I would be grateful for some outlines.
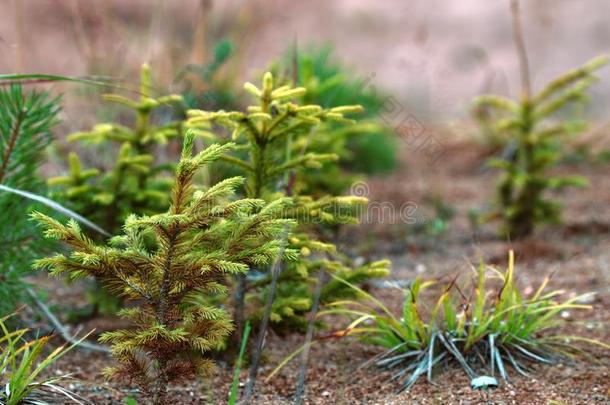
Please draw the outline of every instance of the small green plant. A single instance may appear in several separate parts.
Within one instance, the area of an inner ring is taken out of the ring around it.
[[[46,92],[24,92],[21,86],[13,85],[9,87],[0,89],[0,185],[24,191],[39,193],[44,192],[44,183],[37,173],[44,151],[51,141],[51,128],[58,122],[59,100],[50,98]],[[33,205],[13,194],[0,190],[0,227],[4,230],[0,235],[0,316],[13,312],[24,298],[25,284],[24,277],[31,273],[31,262],[36,256],[37,251],[48,247],[41,238],[37,238],[38,233],[28,219],[28,214]]]
[[[49,179],[49,184],[54,190],[53,197],[64,202],[67,206],[113,233],[120,231],[120,226],[129,214],[156,214],[167,209],[171,178],[160,175],[165,171],[173,171],[172,165],[156,162],[153,154],[157,145],[166,145],[170,139],[179,138],[182,134],[182,121],[176,121],[157,126],[154,121],[154,112],[162,108],[182,103],[182,97],[178,95],[170,95],[154,98],[150,67],[145,64],[141,70],[139,100],[132,100],[117,94],[107,94],[103,96],[106,101],[118,104],[129,109],[134,114],[134,123],[131,128],[117,123],[102,123],[95,125],[91,131],[79,132],[68,136],[69,141],[81,141],[104,146],[106,150],[116,151],[116,156],[108,157],[113,166],[104,169],[94,168],[84,169],[79,156],[73,152],[69,154],[69,174]],[[118,150],[113,144],[118,144]]]
[[[575,176],[569,177],[552,176],[549,172],[565,155],[562,143],[566,135],[570,134],[570,121],[562,121],[558,113],[571,104],[582,102],[586,97],[586,91],[596,80],[594,72],[607,63],[607,58],[599,57],[579,68],[571,71],[550,82],[544,89],[534,96],[530,96],[528,92],[524,92],[520,100],[515,101],[499,96],[482,96],[475,101],[476,117],[483,127],[497,135],[497,139],[504,139],[504,157],[490,160],[489,165],[504,171],[497,188],[497,208],[492,212],[484,216],[482,220],[501,219],[503,224],[502,233],[512,238],[522,238],[530,235],[538,224],[561,222],[561,206],[556,202],[548,198],[547,193],[569,186],[583,186],[587,184],[583,178]]]
[[[507,270],[503,272],[481,264],[478,269],[477,280],[473,282],[468,293],[468,286],[459,285],[457,278],[439,289],[435,305],[427,306],[421,295],[425,291],[434,297],[430,287],[439,286],[437,282],[417,279],[406,292],[402,313],[398,316],[376,298],[356,287],[351,286],[366,298],[359,302],[351,301],[337,302],[330,308],[320,313],[320,316],[341,314],[355,319],[343,334],[360,335],[366,341],[389,349],[369,361],[378,366],[396,371],[392,378],[401,384],[401,390],[410,388],[423,374],[432,381],[433,369],[452,363],[459,364],[472,380],[479,375],[478,369],[483,369],[493,377],[496,371],[508,382],[508,364],[520,374],[527,375],[527,366],[529,362],[548,364],[583,352],[588,344],[594,344],[610,349],[606,344],[580,336],[569,336],[556,333],[556,328],[566,324],[560,313],[566,310],[591,309],[589,305],[578,304],[583,296],[574,297],[564,301],[559,301],[562,291],[545,291],[549,280],[548,276],[531,296],[525,297],[515,282],[514,265],[514,256],[511,250]]]
[[[112,343],[112,352],[119,365],[106,371],[106,376],[127,378],[138,384],[152,403],[166,404],[168,384],[191,375],[206,375],[213,365],[208,352],[221,348],[233,328],[231,320],[222,308],[210,304],[212,297],[223,295],[227,291],[223,283],[227,275],[244,274],[252,267],[263,266],[282,254],[285,260],[295,260],[296,252],[291,249],[283,249],[277,237],[292,221],[277,218],[279,211],[287,208],[289,200],[279,199],[270,204],[254,199],[231,200],[234,189],[242,183],[241,177],[228,179],[208,189],[195,192],[192,182],[196,170],[220,157],[234,145],[213,145],[192,156],[194,134],[190,130],[186,136],[171,195],[171,206],[166,213],[149,216],[129,216],[125,223],[123,235],[112,238],[108,245],[97,244],[82,234],[77,224],[73,221],[65,225],[41,214],[35,214],[34,218],[45,227],[45,236],[65,242],[73,251],[37,261],[36,268],[49,268],[53,275],[69,274],[72,278],[95,276],[112,293],[133,301],[135,305],[121,310],[119,315],[133,322],[133,328],[104,333],[100,341]]]
[[[52,364],[64,355],[78,343],[69,347],[61,346],[57,348],[45,357],[43,357],[44,350],[52,336],[47,335],[26,341],[25,337],[29,330],[23,329],[9,330],[5,322],[10,316],[0,318],[0,329],[2,333],[0,337],[0,405],[16,405],[58,403],[74,403],[81,404],[89,402],[57,384],[69,378],[67,374],[53,377],[41,378],[41,374],[47,370]]]
[[[308,232],[313,224],[353,223],[367,202],[365,198],[349,196],[337,197],[326,195],[316,199],[307,195],[300,195],[294,187],[296,175],[308,168],[319,168],[326,162],[337,161],[337,154],[313,152],[309,150],[309,139],[324,135],[316,133],[318,126],[325,122],[348,124],[353,123],[343,115],[360,111],[360,106],[343,106],[324,109],[318,105],[300,105],[290,101],[303,96],[307,90],[301,87],[293,88],[287,85],[277,86],[271,73],[266,73],[261,89],[248,82],[243,88],[256,98],[258,104],[248,107],[247,112],[210,112],[198,110],[190,110],[188,125],[205,128],[216,125],[226,128],[232,132],[232,139],[238,143],[233,154],[224,156],[223,160],[239,168],[247,179],[244,192],[250,198],[262,198],[271,202],[286,195],[293,196],[294,206],[281,214],[285,217],[296,220],[302,228],[296,232],[286,236],[287,245],[301,251],[303,259],[293,263],[285,264],[280,276],[270,321],[277,327],[288,326],[304,327],[307,323],[305,316],[312,304],[313,288],[316,281],[315,273],[322,271],[336,272],[343,277],[358,282],[374,277],[385,276],[388,272],[388,261],[381,261],[354,268],[338,254],[334,245],[313,239]],[[243,325],[246,301],[253,303],[252,308],[261,308],[270,293],[269,287],[273,277],[267,268],[255,268],[249,274],[250,280],[244,274],[239,276],[235,297],[235,319],[238,326]],[[340,295],[351,291],[333,283],[327,290]],[[253,314],[256,320],[262,313],[255,310]],[[330,300],[330,293],[322,296]]]

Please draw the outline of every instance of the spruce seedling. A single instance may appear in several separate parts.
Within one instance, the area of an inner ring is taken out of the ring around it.
[[[117,154],[110,159],[111,164],[105,167],[85,168],[79,156],[74,152],[70,153],[68,159],[69,172],[65,175],[51,178],[47,181],[52,189],[52,197],[113,234],[120,232],[121,225],[130,214],[147,215],[160,213],[167,209],[172,181],[164,172],[171,172],[172,165],[159,163],[154,156],[155,148],[167,145],[170,140],[180,137],[183,129],[181,121],[174,121],[157,126],[155,113],[164,108],[181,104],[182,97],[174,94],[157,97],[153,96],[152,74],[149,66],[145,63],[141,68],[140,76],[139,97],[135,101],[118,94],[105,94],[102,99],[128,109],[133,114],[133,126],[127,126],[117,123],[98,123],[90,130],[68,135],[67,139],[72,142],[82,142],[103,147],[99,151],[110,151]],[[92,313],[114,314],[120,308],[120,302],[108,296],[95,284],[88,292],[89,300],[93,304]]]
[[[349,196],[324,196],[318,199],[305,195],[297,195],[294,186],[296,173],[303,170],[320,168],[326,162],[335,162],[339,157],[332,153],[309,152],[310,140],[319,134],[315,131],[324,121],[350,125],[354,122],[344,116],[361,111],[361,106],[344,106],[323,108],[318,105],[300,105],[290,101],[304,96],[305,88],[286,85],[276,87],[272,73],[265,73],[261,88],[248,82],[243,88],[254,96],[258,103],[248,107],[247,112],[238,112],[190,110],[188,124],[195,127],[214,124],[232,131],[232,139],[238,143],[233,153],[222,158],[239,168],[246,178],[245,194],[251,198],[261,198],[271,201],[283,195],[292,195],[295,202],[294,206],[281,214],[286,218],[295,219],[301,225],[302,231],[290,234],[287,240],[289,246],[301,251],[302,256],[311,258],[287,264],[282,268],[270,321],[277,326],[296,326],[303,329],[307,324],[304,315],[311,308],[313,292],[311,286],[316,279],[313,273],[321,270],[340,272],[341,276],[357,282],[373,277],[385,276],[388,271],[386,261],[378,262],[355,269],[347,267],[338,256],[334,245],[315,240],[307,233],[307,226],[313,224],[355,223],[357,217],[367,202],[365,198]],[[259,268],[249,274],[258,277],[248,280],[244,274],[239,277],[235,297],[235,320],[239,330],[244,321],[244,305],[246,298],[261,308],[268,295],[272,276],[266,268]],[[334,286],[337,290],[349,291],[337,282]],[[254,312],[256,319],[263,314]],[[333,298],[323,293],[323,298]]]
[[[519,0],[510,0],[514,40],[520,67],[521,95],[518,101],[498,96],[482,96],[475,100],[475,116],[484,131],[493,138],[505,141],[503,158],[490,159],[490,165],[504,172],[498,184],[496,208],[482,218],[484,222],[493,219],[501,219],[503,223],[502,234],[514,239],[526,237],[532,234],[538,224],[561,222],[561,206],[547,197],[547,192],[570,186],[586,186],[586,180],[578,176],[564,177],[553,176],[548,173],[564,156],[563,142],[568,135],[574,135],[569,122],[560,118],[559,113],[572,104],[581,103],[586,100],[586,91],[597,81],[594,72],[609,62],[606,57],[597,57],[581,67],[570,71],[552,81],[535,95],[532,89],[529,70],[529,62],[522,29]]]
[[[596,80],[594,72],[607,63],[607,58],[599,57],[579,68],[566,73],[551,82],[541,91],[531,98],[526,91],[518,102],[499,96],[483,96],[474,101],[479,113],[477,115],[482,124],[488,126],[491,120],[494,133],[500,134],[506,140],[505,157],[491,159],[489,165],[504,172],[497,186],[497,208],[486,217],[490,219],[499,218],[503,223],[502,233],[513,238],[522,238],[530,235],[538,224],[561,222],[561,206],[546,196],[547,191],[558,190],[568,186],[586,186],[586,180],[577,176],[566,177],[552,176],[549,172],[565,154],[562,144],[566,136],[570,134],[569,124],[560,119],[552,120],[560,110],[573,103],[582,102],[586,97],[586,91]]]
[[[186,136],[171,195],[171,206],[166,213],[149,216],[130,216],[125,222],[123,235],[112,238],[108,245],[97,244],[82,234],[74,220],[65,225],[38,212],[32,216],[45,227],[45,236],[65,242],[73,251],[69,254],[61,254],[36,261],[36,268],[49,268],[53,275],[69,274],[73,279],[93,275],[111,292],[134,302],[134,306],[123,309],[119,314],[133,323],[133,328],[104,333],[99,340],[112,343],[112,353],[119,365],[106,371],[106,375],[131,379],[139,385],[154,404],[166,404],[168,384],[191,375],[207,375],[213,366],[208,352],[222,347],[225,338],[233,329],[232,322],[223,309],[210,304],[211,298],[226,293],[225,276],[246,273],[249,268],[264,266],[282,253],[285,260],[296,259],[296,251],[281,248],[276,235],[293,221],[278,218],[280,211],[286,209],[290,201],[281,198],[269,204],[257,199],[230,200],[235,188],[242,184],[243,179],[238,177],[225,180],[204,191],[195,191],[192,183],[196,170],[220,157],[234,145],[212,145],[196,155],[192,155],[194,135],[190,130]]]
[[[297,99],[303,104],[315,104],[325,108],[330,108],[345,105],[362,105],[363,110],[358,116],[358,120],[351,125],[333,122],[322,122],[316,129],[316,135],[311,137],[308,149],[315,152],[336,154],[338,159],[337,163],[327,164],[318,169],[303,170],[298,174],[296,187],[301,194],[318,195],[339,195],[343,193],[363,175],[377,175],[391,172],[397,168],[397,138],[390,127],[383,124],[379,118],[380,111],[387,100],[388,95],[365,88],[367,78],[359,77],[349,66],[338,59],[331,46],[309,46],[297,52],[294,44],[280,60],[273,62],[270,69],[282,84],[288,80],[292,74],[282,74],[296,69],[297,83],[306,89],[306,93]]]

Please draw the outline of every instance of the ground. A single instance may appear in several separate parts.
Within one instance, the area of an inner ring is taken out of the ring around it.
[[[494,236],[493,227],[485,227],[474,235],[468,221],[468,209],[483,206],[493,194],[494,173],[484,169],[484,147],[443,133],[445,155],[434,164],[405,144],[401,145],[402,167],[392,176],[371,180],[367,185],[370,200],[401,204],[406,201],[416,204],[418,221],[430,220],[431,212],[425,198],[431,190],[438,190],[445,202],[453,206],[457,213],[446,234],[438,238],[418,236],[410,224],[365,224],[349,231],[351,246],[362,246],[356,253],[373,257],[389,257],[393,262],[391,280],[408,281],[418,275],[432,277],[469,271],[469,265],[481,257],[488,262],[504,265],[509,248],[515,250],[517,264],[516,273],[520,285],[527,291],[537,287],[546,275],[553,273],[549,289],[566,289],[566,295],[595,292],[592,311],[570,311],[562,314],[569,321],[563,332],[610,342],[610,298],[610,179],[605,168],[586,164],[561,166],[560,171],[584,174],[592,185],[586,189],[565,191],[559,197],[565,202],[565,224],[545,227],[530,240],[522,242],[505,242]],[[468,404],[486,403],[483,396],[469,388],[469,380],[459,368],[436,373],[433,385],[422,379],[409,391],[396,395],[397,386],[388,381],[389,373],[373,368],[359,367],[380,350],[350,338],[328,339],[312,347],[307,378],[306,404]],[[607,351],[592,348],[594,362],[575,361],[547,366],[537,366],[530,377],[522,377],[510,369],[510,384],[504,384],[490,395],[495,404],[610,404],[610,358]],[[72,372],[77,380],[70,387],[97,404],[119,404],[126,395],[136,395],[122,384],[104,383],[99,374],[101,369],[112,364],[112,360],[104,355],[76,349],[59,361],[55,373]],[[298,370],[297,362],[291,363],[267,384],[262,381],[279,362],[302,344],[304,337],[297,333],[284,336],[271,335],[267,341],[256,404],[291,404]],[[195,381],[171,389],[172,404],[226,403],[233,370],[220,364],[214,378],[206,383]],[[79,300],[83,292],[57,284],[49,297],[50,304],[62,305]],[[398,308],[402,299],[401,290],[371,286],[372,292],[391,307]],[[94,326],[100,329],[116,327],[115,320],[102,318],[80,326],[85,330]],[[242,372],[241,381],[245,381],[246,373]]]

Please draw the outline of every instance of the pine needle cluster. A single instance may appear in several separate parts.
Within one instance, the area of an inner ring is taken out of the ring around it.
[[[596,82],[595,71],[607,64],[607,58],[599,57],[581,67],[568,72],[552,81],[535,96],[523,95],[519,102],[499,96],[481,96],[475,102],[476,117],[483,128],[494,134],[505,142],[504,157],[490,160],[490,165],[501,170],[503,174],[497,186],[497,207],[486,219],[500,219],[503,223],[502,233],[514,239],[529,236],[538,224],[561,222],[561,205],[546,196],[547,191],[558,190],[568,186],[586,186],[586,180],[578,176],[566,177],[552,176],[548,171],[564,157],[565,149],[562,144],[567,136],[571,134],[569,123],[561,119],[559,113],[569,105],[586,100],[586,91]]]
[[[335,154],[309,151],[311,139],[320,136],[316,131],[321,124],[327,122],[349,125],[355,122],[345,116],[362,110],[361,106],[344,106],[325,108],[315,104],[301,105],[291,101],[304,96],[306,88],[285,85],[277,86],[271,73],[265,73],[261,88],[247,82],[243,88],[255,97],[257,104],[248,107],[246,112],[238,112],[190,110],[188,124],[195,127],[209,128],[217,125],[228,129],[237,145],[232,154],[224,156],[223,160],[239,168],[246,178],[245,194],[250,198],[262,198],[270,202],[288,195],[293,197],[294,205],[282,213],[283,218],[293,219],[299,223],[299,231],[287,236],[287,245],[302,252],[302,260],[285,264],[280,276],[271,319],[277,327],[289,325],[305,326],[306,322],[305,314],[310,310],[313,300],[313,286],[316,282],[316,273],[320,270],[339,273],[340,277],[356,281],[388,275],[388,264],[385,260],[354,269],[338,254],[335,245],[314,239],[311,235],[314,224],[331,224],[354,223],[368,202],[365,198],[350,196],[325,196],[318,198],[306,195],[299,195],[294,187],[297,175],[308,169],[318,169],[328,162],[336,162],[339,157]],[[244,301],[252,303],[254,317],[261,312],[255,309],[266,300],[272,276],[268,268],[252,268],[248,278],[244,275],[239,277],[235,301],[235,319],[238,326],[243,323]],[[327,291],[349,290],[338,285]]]
[[[112,343],[112,353],[120,365],[107,371],[108,376],[127,378],[137,383],[156,405],[165,403],[167,384],[191,375],[207,375],[213,367],[208,352],[220,348],[233,328],[230,318],[222,308],[210,304],[211,298],[226,294],[225,277],[232,275],[245,274],[250,268],[264,266],[281,256],[283,260],[296,260],[296,250],[283,247],[277,236],[284,229],[291,226],[293,221],[281,218],[280,212],[290,207],[290,199],[281,198],[268,204],[258,199],[233,199],[234,190],[242,184],[243,178],[229,178],[206,190],[195,191],[192,182],[196,171],[203,166],[218,159],[234,146],[229,143],[222,145],[215,144],[192,156],[194,133],[187,131],[171,194],[171,206],[167,212],[150,216],[129,216],[124,225],[124,233],[111,239],[107,245],[99,244],[86,237],[74,221],[64,224],[39,213],[32,215],[45,229],[45,237],[63,241],[73,252],[38,260],[35,267],[49,269],[54,276],[66,274],[75,279],[94,275],[109,291],[135,303],[120,311],[120,315],[133,323],[133,328],[104,333],[100,340]]]
[[[44,191],[44,183],[37,174],[42,154],[51,141],[51,128],[58,122],[59,100],[50,98],[46,92],[24,92],[21,86],[15,85],[0,89],[0,185],[31,192],[39,193]],[[24,284],[23,277],[31,273],[30,264],[36,254],[46,246],[40,239],[36,237],[38,233],[28,219],[28,213],[32,206],[27,201],[11,193],[0,190],[0,227],[4,230],[0,235],[0,317],[13,311],[23,298]]]

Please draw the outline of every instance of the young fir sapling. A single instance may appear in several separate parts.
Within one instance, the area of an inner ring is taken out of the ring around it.
[[[59,100],[50,98],[47,92],[24,92],[20,85],[14,85],[0,89],[0,185],[29,192],[44,193],[44,182],[37,174],[38,167],[42,161],[43,152],[52,140],[51,129],[58,121],[58,114],[60,110]],[[48,247],[41,238],[37,238],[36,230],[28,219],[28,212],[33,208],[27,201],[11,193],[0,190],[0,281],[0,317],[14,311],[18,304],[26,298],[24,277],[31,273],[31,262],[41,250]]]
[[[536,95],[530,96],[528,92],[524,91],[520,100],[515,101],[499,96],[481,96],[475,102],[476,116],[482,126],[492,129],[495,133],[502,134],[507,143],[505,150],[509,150],[505,157],[490,159],[490,165],[504,172],[497,188],[497,208],[486,216],[486,220],[498,218],[503,222],[503,234],[515,238],[528,237],[538,224],[559,222],[561,218],[561,206],[546,197],[547,191],[558,190],[568,186],[586,186],[586,180],[577,176],[566,177],[552,176],[548,172],[564,155],[562,144],[566,136],[570,134],[569,123],[558,119],[552,120],[563,109],[570,104],[581,102],[586,99],[586,91],[596,80],[594,72],[607,63],[607,58],[599,57],[579,68],[566,73],[551,82]]]
[[[317,105],[298,105],[289,100],[304,96],[305,88],[293,88],[287,85],[276,87],[271,72],[264,76],[261,90],[249,82],[243,87],[257,99],[258,104],[248,107],[247,112],[211,112],[196,110],[189,111],[189,125],[200,126],[219,125],[232,131],[232,139],[238,143],[234,154],[223,156],[224,160],[240,168],[246,177],[245,194],[251,198],[261,198],[272,201],[284,195],[294,195],[295,206],[282,212],[283,217],[297,220],[301,228],[287,237],[288,246],[302,251],[303,259],[293,263],[286,263],[280,275],[276,298],[273,303],[271,319],[275,326],[291,326],[304,327],[307,322],[304,315],[311,309],[313,292],[311,286],[315,281],[314,273],[320,270],[339,273],[343,277],[357,283],[372,278],[388,275],[388,261],[375,262],[355,268],[348,267],[337,253],[334,244],[322,242],[311,237],[307,229],[309,225],[319,223],[353,223],[367,202],[365,198],[349,196],[326,196],[316,199],[306,195],[297,195],[294,187],[295,173],[307,168],[320,168],[323,163],[337,161],[336,154],[312,152],[308,149],[310,138],[318,136],[316,129],[322,122],[353,123],[343,115],[360,111],[360,106],[343,106],[324,109]],[[260,307],[266,302],[272,277],[268,269],[259,268],[249,273],[250,279],[243,275],[239,277],[235,297],[235,320],[238,328],[243,324],[246,299]],[[343,285],[332,283],[325,288],[322,299],[325,303],[350,291]],[[255,311],[254,318],[262,315]]]
[[[45,227],[45,236],[65,242],[73,252],[36,261],[36,268],[49,268],[52,275],[69,274],[73,279],[91,275],[101,280],[109,291],[134,302],[134,306],[123,309],[119,314],[133,323],[133,328],[104,333],[100,340],[112,343],[112,352],[119,365],[106,371],[108,376],[118,376],[135,381],[154,404],[165,404],[168,384],[194,374],[207,374],[213,365],[208,352],[221,347],[233,328],[231,320],[222,308],[212,305],[204,298],[225,294],[227,289],[223,283],[227,275],[245,274],[249,268],[267,265],[281,253],[284,260],[295,260],[297,252],[289,248],[285,250],[276,236],[293,221],[280,218],[279,212],[287,208],[291,200],[283,198],[267,204],[257,199],[232,200],[234,189],[242,184],[243,178],[229,178],[203,191],[195,191],[192,182],[196,171],[232,148],[233,144],[213,145],[192,156],[194,134],[189,131],[185,137],[181,158],[176,170],[175,181],[171,194],[171,206],[167,212],[150,216],[129,216],[124,225],[124,234],[111,239],[108,245],[99,244],[84,236],[74,221],[65,225],[39,213],[32,216]]]

